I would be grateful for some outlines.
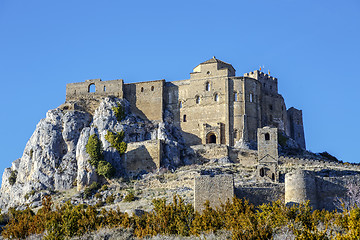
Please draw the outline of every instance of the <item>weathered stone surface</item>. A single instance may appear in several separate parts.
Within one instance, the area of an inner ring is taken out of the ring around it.
[[[195,177],[194,186],[195,191],[194,198],[194,207],[196,211],[202,211],[204,208],[204,204],[208,199],[211,207],[218,207],[221,203],[225,203],[228,200],[232,201],[234,194],[234,185],[233,176],[229,174],[223,174],[214,176],[208,175],[203,175]]]

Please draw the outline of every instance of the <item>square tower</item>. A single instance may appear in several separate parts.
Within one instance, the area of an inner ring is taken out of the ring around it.
[[[259,178],[265,178],[270,179],[273,181],[278,181],[278,170],[277,172],[278,164],[278,132],[277,128],[272,128],[267,126],[262,128],[258,128],[258,135],[257,133],[258,141],[258,161],[257,172]]]

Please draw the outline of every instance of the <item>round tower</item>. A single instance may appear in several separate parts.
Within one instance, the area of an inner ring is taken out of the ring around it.
[[[309,171],[298,169],[285,175],[285,204],[297,204],[306,202],[308,199],[310,202],[310,206],[316,209],[317,205],[317,200],[316,181],[315,177],[313,173]]]

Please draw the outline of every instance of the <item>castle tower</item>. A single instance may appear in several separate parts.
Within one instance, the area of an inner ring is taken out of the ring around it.
[[[285,204],[296,204],[303,203],[309,200],[312,207],[315,208],[317,207],[317,203],[316,184],[315,177],[312,172],[300,169],[290,173],[285,174]]]
[[[299,110],[293,107],[292,107],[287,110],[288,122],[287,131],[287,135],[288,135],[298,143],[301,148],[306,149],[306,148],[303,123],[302,114],[302,110]]]
[[[269,178],[273,181],[278,181],[278,170],[277,172],[278,164],[278,137],[277,128],[273,128],[266,126],[268,127],[258,128],[257,138],[258,136],[258,163],[257,170],[259,178]]]

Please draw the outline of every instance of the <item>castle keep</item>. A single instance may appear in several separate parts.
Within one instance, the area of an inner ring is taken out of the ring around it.
[[[195,67],[190,75],[190,79],[168,82],[162,80],[133,83],[124,83],[123,79],[107,81],[96,79],[88,80],[84,82],[66,84],[66,100],[90,99],[108,96],[113,96],[126,99],[130,104],[132,112],[145,119],[160,122],[164,121],[164,110],[170,111],[173,117],[173,124],[181,130],[186,143],[188,146],[212,143],[234,146],[238,142],[257,142],[257,129],[266,126],[274,127],[296,141],[301,148],[306,149],[302,117],[302,111],[292,107],[287,109],[283,98],[278,92],[277,78],[257,70],[253,72],[247,73],[240,77],[235,76],[235,70],[232,65],[224,62],[213,57]]]

